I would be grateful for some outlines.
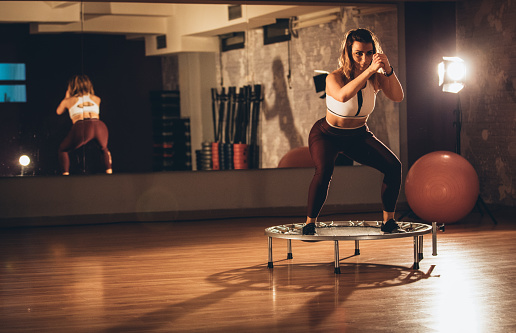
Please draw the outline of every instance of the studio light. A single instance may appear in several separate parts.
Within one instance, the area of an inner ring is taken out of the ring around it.
[[[459,93],[464,87],[466,76],[466,64],[464,60],[458,57],[442,57],[443,61],[438,66],[439,85],[442,89],[443,92],[448,92],[457,94],[457,106],[455,110],[454,109],[455,121],[452,123],[456,130],[456,141],[455,152],[459,155],[461,155],[461,139],[462,117],[462,110]],[[480,210],[480,205],[482,205],[496,226],[497,222],[479,194],[477,201],[477,206]]]
[[[327,77],[329,73],[328,71],[320,70],[314,70],[315,74],[316,73],[313,77],[316,92],[323,92],[325,91],[326,83],[326,77]],[[325,93],[319,98],[325,98],[326,94]]]
[[[443,57],[443,60],[438,66],[439,84],[444,92],[457,93],[461,91],[464,87],[464,82],[466,75],[466,65],[463,59],[456,57]]]
[[[19,159],[19,161],[20,165],[24,167],[29,165],[30,163],[30,158],[26,155],[22,155]]]
[[[31,162],[32,162],[29,156],[25,155],[21,155],[18,160],[18,164],[19,163],[21,167],[21,171],[20,176],[25,176],[27,169],[32,169]]]

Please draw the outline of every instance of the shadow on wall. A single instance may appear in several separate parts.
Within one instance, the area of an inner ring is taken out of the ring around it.
[[[292,111],[288,97],[287,84],[285,78],[285,73],[283,64],[280,58],[275,58],[272,64],[273,80],[273,87],[275,95],[274,104],[270,107],[265,104],[264,113],[266,120],[270,120],[277,117],[279,122],[279,128],[289,142],[290,149],[292,149],[303,145],[303,138],[295,126]]]

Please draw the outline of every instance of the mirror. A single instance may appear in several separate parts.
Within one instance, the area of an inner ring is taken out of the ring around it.
[[[109,128],[109,149],[113,157],[113,172],[133,173],[174,170],[201,169],[199,151],[216,139],[213,108],[212,88],[220,94],[223,89],[260,85],[261,89],[256,129],[256,140],[259,168],[276,168],[282,157],[293,148],[307,145],[308,134],[314,122],[324,116],[325,104],[313,84],[314,70],[332,71],[336,68],[341,40],[348,29],[365,26],[376,32],[394,68],[399,68],[397,21],[397,7],[392,5],[332,6],[170,4],[163,3],[69,2],[12,1],[0,3],[0,33],[7,38],[0,42],[0,64],[25,64],[25,79],[0,77],[0,89],[5,97],[0,99],[0,140],[1,148],[0,176],[7,177],[23,175],[60,175],[57,149],[73,124],[67,115],[56,116],[55,109],[65,95],[68,80],[73,74],[85,73],[91,78],[96,94],[101,97],[100,118]],[[367,122],[376,135],[399,156],[399,106],[378,94],[376,110]],[[70,154],[70,174],[90,174],[104,172],[99,148],[92,142]],[[174,165],[164,168],[163,156],[180,153],[190,158],[189,167]],[[170,108],[188,121],[171,122],[168,130],[159,119],[167,116],[163,110]],[[163,146],[162,133],[180,133],[181,140]],[[24,86],[26,101],[15,101],[9,89]],[[288,29],[271,29],[264,34],[263,27],[278,23],[277,19],[286,19]],[[21,166],[18,160],[21,155],[27,155],[32,161],[26,166]],[[222,52],[220,47],[223,37],[230,49]],[[245,48],[237,47],[242,38],[243,33]],[[291,41],[280,39],[289,32]],[[265,45],[265,36],[272,42]],[[173,99],[178,90],[180,99]]]

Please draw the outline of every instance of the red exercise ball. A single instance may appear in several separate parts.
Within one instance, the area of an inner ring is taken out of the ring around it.
[[[475,205],[479,195],[479,180],[476,172],[470,163],[460,155],[446,151],[437,151],[425,155],[418,159],[410,169],[407,175],[405,185],[405,192],[408,203],[413,212],[422,219],[428,222],[453,223],[463,218],[471,212]]]
[[[309,147],[304,146],[302,147],[298,147],[291,150],[284,155],[281,159],[278,165],[278,168],[313,168],[315,167],[310,154]]]

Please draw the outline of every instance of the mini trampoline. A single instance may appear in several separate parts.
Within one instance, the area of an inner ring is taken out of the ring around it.
[[[268,267],[273,269],[272,248],[272,238],[278,238],[287,239],[287,259],[293,259],[292,251],[291,240],[314,241],[334,241],[335,268],[334,273],[340,274],[339,255],[339,241],[355,241],[355,255],[360,255],[359,240],[377,240],[410,237],[413,237],[414,255],[414,262],[413,269],[419,269],[419,264],[423,257],[423,235],[432,233],[432,255],[437,256],[437,228],[444,232],[444,225],[439,227],[435,221],[431,225],[413,222],[398,222],[400,232],[392,233],[386,233],[381,231],[381,221],[333,221],[331,222],[316,222],[316,235],[303,235],[302,232],[303,223],[273,226],[265,229],[265,235],[268,236]]]

